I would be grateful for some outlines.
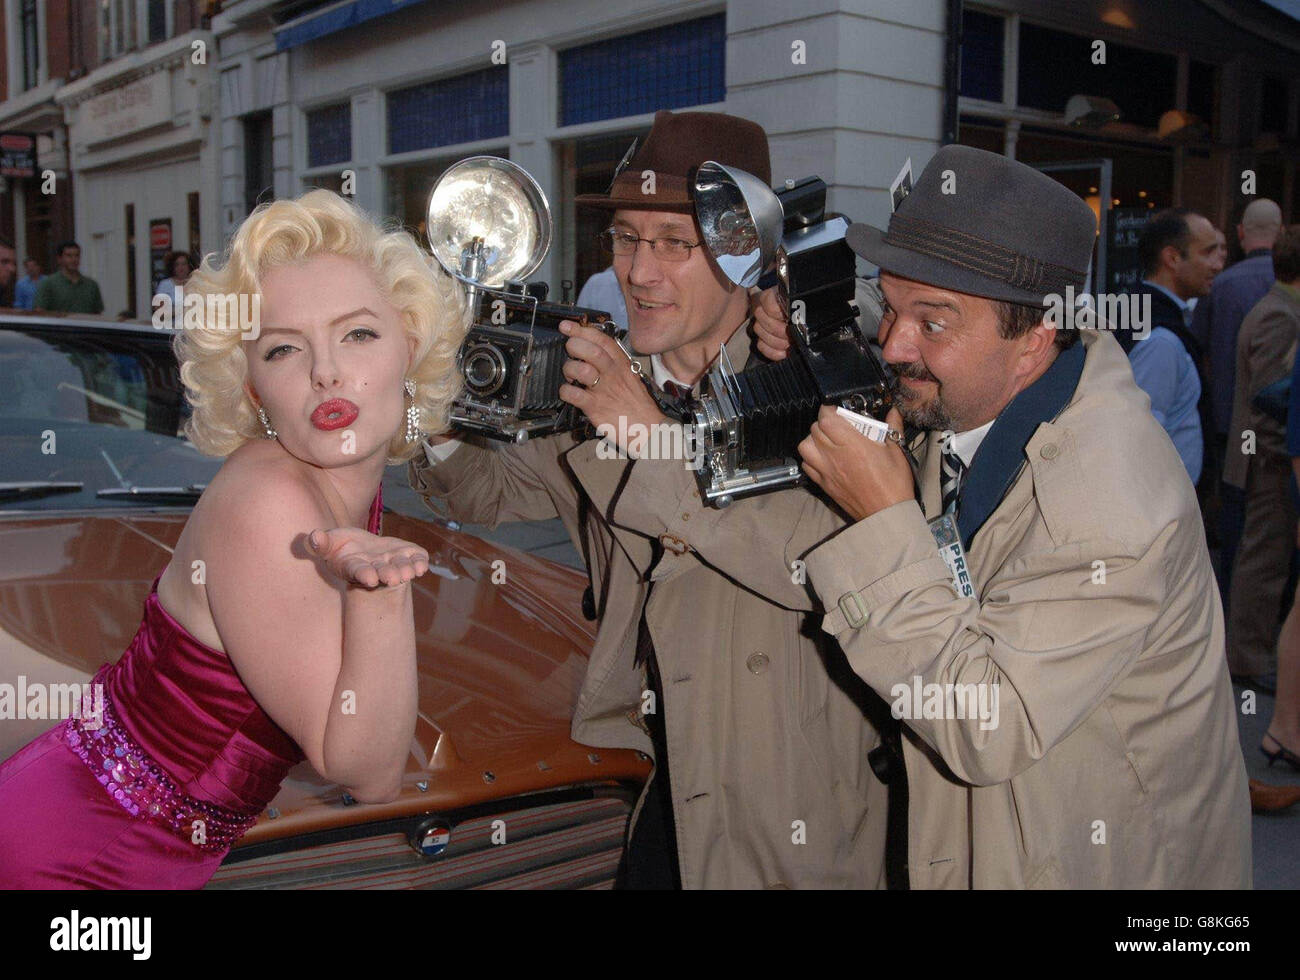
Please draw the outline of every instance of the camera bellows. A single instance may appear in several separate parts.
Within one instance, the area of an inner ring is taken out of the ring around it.
[[[817,417],[821,402],[815,379],[801,358],[792,357],[780,362],[760,365],[735,375],[734,379],[739,398],[736,408],[741,420],[741,430],[751,464],[765,462],[795,456],[798,443],[806,436]]]

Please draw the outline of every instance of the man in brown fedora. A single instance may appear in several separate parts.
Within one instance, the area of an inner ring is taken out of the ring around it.
[[[625,487],[612,519],[654,533],[679,534],[691,552],[750,586],[793,602],[777,571],[802,560],[827,634],[836,636],[856,674],[888,701],[907,729],[902,745],[909,796],[908,867],[912,888],[1246,888],[1251,882],[1250,810],[1232,690],[1224,661],[1223,619],[1195,496],[1176,451],[1148,410],[1122,349],[1110,332],[1053,324],[1047,310],[1085,282],[1096,221],[1083,201],[1044,174],[998,155],[959,145],[939,149],[884,231],[853,224],[846,238],[857,253],[878,266],[885,307],[879,334],[884,356],[901,380],[888,420],[898,439],[873,443],[826,406],[800,450],[805,471],[843,511],[836,521],[808,506],[795,524],[783,522],[781,494],[738,501],[725,511],[709,511],[691,499],[692,481],[665,464],[642,460]],[[753,543],[739,562],[728,546],[738,536]]]
[[[443,501],[454,518],[493,526],[504,520],[561,518],[586,559],[592,584],[590,613],[600,623],[572,724],[573,738],[591,746],[636,748],[654,758],[654,772],[634,812],[618,884],[631,888],[878,887],[884,885],[885,787],[872,773],[867,758],[880,739],[854,699],[873,697],[845,666],[843,688],[830,679],[835,647],[802,614],[741,588],[711,567],[684,555],[678,540],[613,526],[608,519],[615,498],[640,461],[610,457],[605,444],[568,433],[491,450],[465,442],[426,447],[427,459],[411,464],[410,479],[425,497]],[[577,203],[609,212],[610,225],[602,237],[625,297],[634,362],[601,331],[571,326],[564,397],[595,418],[622,418],[626,426],[652,425],[664,418],[640,377],[693,389],[725,347],[733,365],[749,359],[748,294],[725,278],[701,242],[689,188],[694,169],[710,159],[771,179],[766,133],[754,123],[724,113],[657,112],[652,131],[605,195],[584,195]],[[734,552],[744,555],[750,543],[738,539]]]

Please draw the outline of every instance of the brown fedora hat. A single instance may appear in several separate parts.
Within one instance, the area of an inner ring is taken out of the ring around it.
[[[610,210],[628,209],[694,213],[690,185],[696,167],[710,160],[747,171],[769,185],[772,180],[766,131],[754,122],[729,114],[709,112],[676,112],[661,110],[656,113],[650,132],[627,165],[616,176],[607,194],[583,194],[574,199],[576,204]],[[647,171],[652,172],[655,178],[650,182]]]

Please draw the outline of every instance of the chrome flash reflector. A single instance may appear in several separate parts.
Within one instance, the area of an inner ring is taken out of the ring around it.
[[[427,218],[427,237],[434,256],[449,274],[474,285],[498,289],[508,282],[524,280],[538,268],[549,249],[552,233],[551,211],[544,193],[532,176],[513,162],[493,156],[474,156],[456,163],[441,176],[431,193]]]
[[[781,201],[764,182],[748,172],[708,160],[697,169],[693,190],[696,214],[706,245],[721,269],[733,283],[746,287],[753,286],[772,265],[781,242],[784,217]]]

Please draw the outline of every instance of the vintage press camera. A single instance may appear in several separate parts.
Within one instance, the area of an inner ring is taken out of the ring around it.
[[[531,437],[572,430],[587,424],[579,411],[559,399],[566,338],[557,328],[562,319],[601,327],[613,336],[618,334],[607,313],[546,302],[547,284],[522,282],[541,264],[551,243],[551,214],[545,195],[531,175],[517,165],[497,157],[475,156],[456,163],[437,182],[429,200],[427,234],[434,256],[448,273],[466,284],[473,321],[458,357],[466,388],[453,405],[450,418],[455,426],[501,440],[521,442]]]
[[[849,223],[845,216],[825,213],[826,184],[815,176],[789,183],[777,194],[750,173],[709,161],[698,169],[694,184],[696,213],[706,244],[728,278],[745,288],[759,283],[765,273],[774,272],[791,321],[792,352],[785,359],[736,372],[722,349],[720,363],[707,375],[699,398],[690,400],[685,410],[686,440],[705,500],[716,507],[728,506],[735,498],[795,485],[803,480],[796,447],[807,435],[822,404],[834,404],[883,420],[892,402],[890,378],[857,326],[855,297],[856,260],[844,237]]]

